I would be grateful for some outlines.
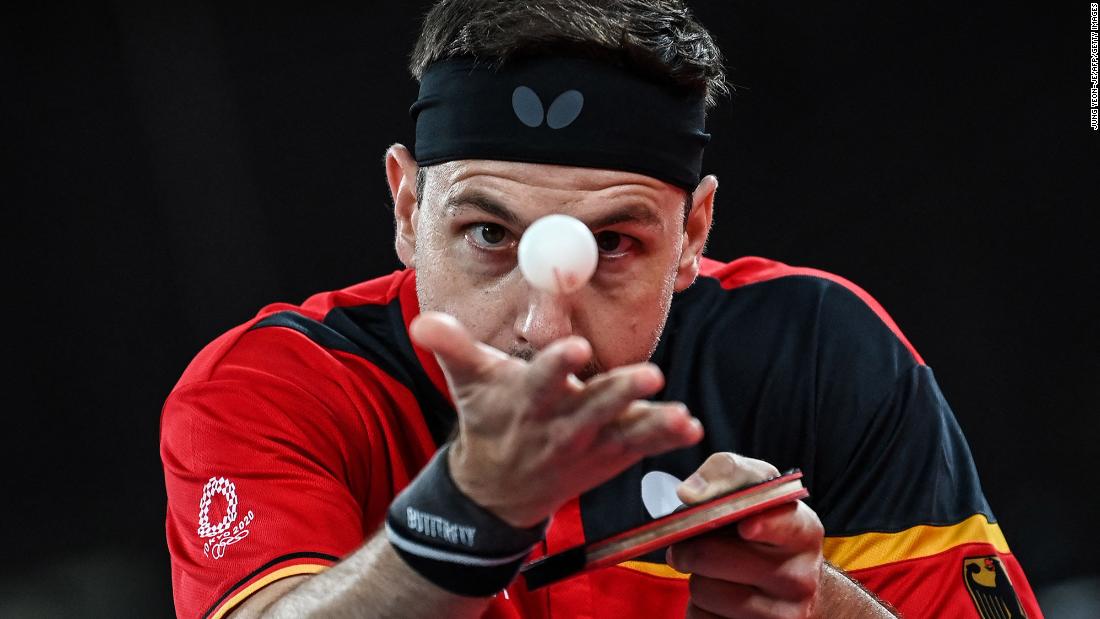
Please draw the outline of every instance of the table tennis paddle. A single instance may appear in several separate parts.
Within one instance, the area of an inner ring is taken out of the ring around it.
[[[558,553],[539,558],[525,565],[521,570],[530,591],[592,570],[617,564],[671,544],[714,530],[775,506],[807,497],[809,493],[803,485],[801,470],[794,469],[779,476],[740,488],[697,504],[682,506],[671,513],[605,539],[575,546]]]

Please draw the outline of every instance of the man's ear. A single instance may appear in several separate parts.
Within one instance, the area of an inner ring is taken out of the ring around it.
[[[394,206],[395,226],[395,247],[398,257],[407,268],[415,268],[416,233],[419,214],[419,197],[416,193],[416,180],[418,165],[407,148],[400,144],[394,144],[386,151],[385,164],[387,180]]]
[[[705,245],[711,227],[714,200],[718,184],[715,175],[708,175],[702,179],[692,194],[692,206],[685,223],[684,236],[676,277],[674,290],[678,292],[687,288],[695,281],[700,269],[700,263]]]

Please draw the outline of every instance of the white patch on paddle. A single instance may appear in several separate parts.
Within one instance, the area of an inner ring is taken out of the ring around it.
[[[659,471],[650,471],[644,475],[641,481],[641,491],[643,504],[651,517],[655,519],[667,515],[682,505],[676,494],[676,489],[682,481],[670,474]]]

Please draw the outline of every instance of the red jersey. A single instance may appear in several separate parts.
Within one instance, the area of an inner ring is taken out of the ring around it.
[[[866,293],[840,277],[755,258],[725,264],[705,259],[699,282],[676,296],[654,360],[666,374],[666,387],[654,398],[684,401],[707,430],[702,444],[648,459],[563,506],[536,555],[607,537],[650,519],[640,500],[640,477],[659,469],[683,479],[715,451],[733,451],[769,461],[780,469],[801,467],[814,509],[826,527],[825,556],[909,617],[1042,617],[1034,596],[982,494],[967,445],[927,366],[881,307]],[[381,526],[390,503],[448,437],[456,417],[443,375],[433,356],[410,342],[407,327],[418,312],[414,272],[407,270],[311,298],[300,306],[276,303],[202,349],[169,396],[163,410],[161,448],[168,498],[167,533],[177,614],[183,617],[221,617],[268,583],[290,576],[320,572],[361,547]],[[529,593],[520,578],[493,600],[486,617],[682,617],[688,600],[687,577],[665,564],[662,550]]]

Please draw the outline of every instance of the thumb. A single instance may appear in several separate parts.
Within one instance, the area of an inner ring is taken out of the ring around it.
[[[409,333],[414,343],[434,353],[453,387],[460,386],[477,379],[496,362],[510,358],[507,354],[492,347],[476,341],[455,317],[445,313],[428,311],[420,314],[410,324]]]
[[[677,497],[686,504],[695,504],[749,485],[777,476],[779,471],[768,462],[728,452],[718,452],[710,456],[696,471],[677,487]]]

